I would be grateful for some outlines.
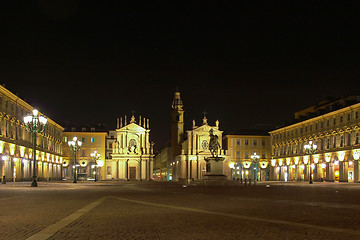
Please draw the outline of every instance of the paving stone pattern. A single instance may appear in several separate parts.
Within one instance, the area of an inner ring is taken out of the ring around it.
[[[360,223],[360,184],[319,183],[315,185],[271,183],[271,188],[266,188],[264,184],[249,187],[239,186],[184,186],[174,183],[140,182],[109,182],[91,183],[85,182],[76,184],[68,183],[40,183],[38,188],[32,188],[23,183],[12,183],[0,186],[0,239],[26,239],[50,225],[55,223],[102,197],[108,196],[103,202],[53,235],[50,239],[242,239],[360,239],[358,227]],[[279,219],[287,224],[276,223]],[[304,224],[312,227],[299,226],[296,224]]]

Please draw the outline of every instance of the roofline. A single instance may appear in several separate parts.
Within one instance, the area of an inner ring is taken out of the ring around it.
[[[283,127],[277,129],[269,132],[271,134],[277,132],[283,131],[287,129],[288,128],[293,128],[299,125],[303,125],[307,123],[311,122],[315,120],[319,120],[330,116],[335,115],[339,113],[344,111],[349,110],[351,111],[353,108],[360,107],[360,103],[357,103],[350,106],[345,107],[322,115],[305,120],[300,122]]]

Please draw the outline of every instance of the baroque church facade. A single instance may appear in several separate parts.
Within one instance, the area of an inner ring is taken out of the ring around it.
[[[106,159],[106,179],[121,180],[151,180],[153,177],[153,143],[150,142],[149,137],[150,136],[149,119],[139,117],[138,123],[133,115],[128,123],[126,115],[123,122],[123,118],[118,119],[117,124],[117,130],[109,132],[113,139],[110,149],[111,149],[110,158]]]
[[[195,119],[192,123],[192,129],[184,132],[184,114],[183,103],[180,96],[180,92],[176,91],[172,104],[171,113],[171,155],[168,162],[169,176],[168,180],[179,181],[183,181],[202,180],[206,172],[206,163],[205,158],[213,156],[212,155],[209,149],[210,135],[211,130],[218,138],[220,147],[217,153],[219,157],[223,157],[226,159],[223,163],[224,174],[231,177],[228,173],[229,169],[225,152],[222,147],[222,141],[221,141],[223,132],[219,128],[219,122],[217,119],[214,125],[210,125],[205,115],[200,125],[196,125]]]

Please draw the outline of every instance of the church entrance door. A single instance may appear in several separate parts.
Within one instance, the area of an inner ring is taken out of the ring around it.
[[[136,180],[136,167],[130,167],[129,169],[130,177],[129,175],[130,178],[128,179],[132,180]]]

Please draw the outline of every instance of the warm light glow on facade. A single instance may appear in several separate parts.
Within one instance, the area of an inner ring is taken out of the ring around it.
[[[339,152],[338,153],[338,157],[340,161],[343,161],[345,157],[345,151],[341,151]]]
[[[267,168],[268,164],[268,162],[263,161],[261,162],[260,163],[260,167],[264,169]]]
[[[360,149],[355,149],[357,150],[353,150],[353,154],[354,160],[359,160],[360,154]]]
[[[244,161],[243,164],[244,168],[248,169],[249,167],[250,169],[251,162],[249,161]]]
[[[309,160],[309,156],[304,156],[303,159],[304,164],[308,164]]]
[[[282,166],[283,162],[283,159],[281,159],[277,160],[279,161],[279,166]]]
[[[63,163],[63,167],[67,167],[69,164],[69,162],[67,161],[63,161],[62,165]]]
[[[330,162],[331,158],[331,154],[325,154],[325,160],[328,164]]]
[[[0,141],[0,153],[3,153],[4,143],[3,141]]]
[[[14,155],[15,151],[15,149],[16,145],[14,144],[10,144],[10,155]]]
[[[274,159],[271,160],[271,165],[274,167],[276,164],[276,160]]]
[[[20,146],[19,150],[20,148],[20,157],[24,157],[25,149],[25,147],[24,146]]]
[[[319,155],[314,155],[314,163],[316,163],[316,165],[319,161]]]
[[[229,164],[229,168],[234,169],[234,163],[232,162],[230,163]]]
[[[294,160],[295,164],[298,165],[299,163],[299,157],[295,157]]]

